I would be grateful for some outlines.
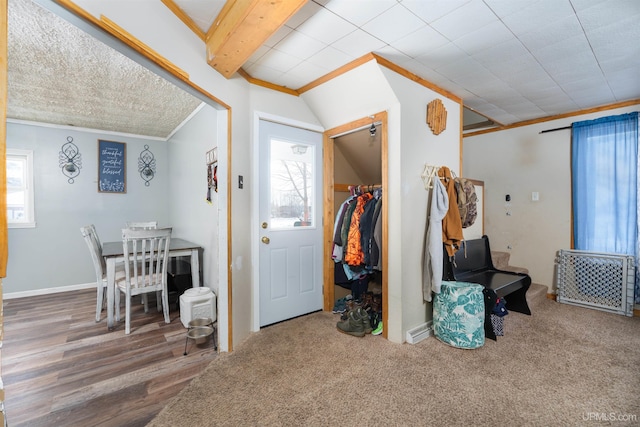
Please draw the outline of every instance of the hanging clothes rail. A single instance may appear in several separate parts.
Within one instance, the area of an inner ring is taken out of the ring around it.
[[[372,193],[376,190],[381,189],[381,185],[375,185],[371,184],[373,185],[353,185],[349,186],[349,191],[351,195],[361,195],[365,193]]]
[[[359,186],[364,191],[374,191],[375,189],[382,188],[381,184],[360,185],[346,184],[334,184],[334,191],[337,192],[351,192],[352,188],[358,187]]]

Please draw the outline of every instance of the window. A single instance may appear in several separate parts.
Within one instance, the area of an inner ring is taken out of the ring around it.
[[[22,228],[35,227],[34,206],[33,169],[33,151],[29,150],[8,149],[6,151],[6,169],[7,191],[7,220],[9,228]]]
[[[638,170],[640,166],[640,159],[638,155],[638,112],[573,123],[572,128],[572,172],[574,248],[580,250],[635,255],[636,265],[640,263],[639,227],[640,211],[638,180]],[[637,268],[635,282],[635,302],[640,304],[640,269]]]
[[[572,135],[572,161],[574,228],[574,249],[591,251],[628,254],[635,254],[637,245],[637,216],[638,112],[573,123]]]
[[[313,204],[315,187],[314,168],[315,146],[299,143],[293,143],[272,138],[270,151],[271,191],[271,213],[270,220],[272,229],[287,229],[293,227],[306,227],[314,225]]]

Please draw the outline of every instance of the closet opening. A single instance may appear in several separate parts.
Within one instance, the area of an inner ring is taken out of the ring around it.
[[[387,112],[381,112],[329,130],[324,133],[324,232],[324,311],[333,310],[338,302],[347,298],[360,299],[376,311],[383,326],[382,337],[387,337],[388,314],[387,243],[387,203],[385,195],[388,177],[387,168],[388,149],[387,144]],[[349,220],[345,221],[348,203],[354,207],[359,199],[361,206],[357,221],[364,235],[358,232],[355,242],[359,242],[355,250],[352,246],[347,252],[349,235],[346,225],[353,217],[353,210],[348,213]],[[336,313],[336,321],[340,320],[340,315]],[[361,244],[363,236],[365,244]]]

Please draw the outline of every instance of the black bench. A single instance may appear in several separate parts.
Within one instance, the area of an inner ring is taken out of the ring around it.
[[[476,283],[493,290],[498,296],[505,299],[507,309],[529,315],[531,314],[526,298],[526,293],[531,283],[531,277],[527,274],[519,273],[495,269],[493,265],[488,237],[486,235],[479,239],[466,240],[462,242],[460,247],[451,260],[444,249],[444,259],[443,280]]]

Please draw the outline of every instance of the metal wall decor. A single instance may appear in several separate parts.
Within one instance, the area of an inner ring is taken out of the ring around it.
[[[426,121],[429,126],[434,134],[437,135],[447,128],[446,127],[447,112],[444,105],[440,99],[436,99],[427,104],[427,114]]]
[[[149,146],[145,144],[144,149],[140,154],[138,161],[138,170],[142,179],[145,181],[145,186],[150,186],[150,181],[154,178],[156,171],[156,162],[153,153],[149,150]]]
[[[74,178],[78,176],[82,167],[81,155],[77,146],[73,142],[73,138],[68,135],[67,141],[61,148],[59,155],[59,165],[61,168],[63,174],[67,177],[70,184],[74,184]]]

